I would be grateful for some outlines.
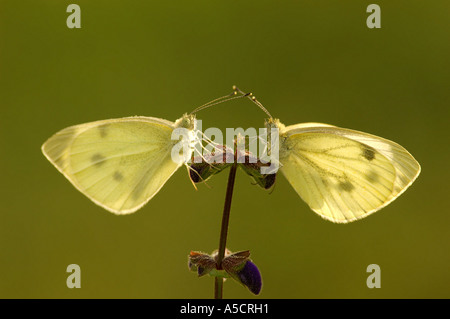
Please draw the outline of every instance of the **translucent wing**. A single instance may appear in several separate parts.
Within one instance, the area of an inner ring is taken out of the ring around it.
[[[416,179],[420,172],[420,164],[403,147],[391,141],[373,135],[323,124],[311,123],[285,127],[281,126],[280,134],[281,138],[280,153],[281,170],[291,184],[304,201],[317,213],[324,218],[334,222],[345,223],[363,218],[387,205],[400,195]]]
[[[157,118],[141,117],[131,117],[119,119],[100,121],[74,126],[61,130],[44,143],[42,150],[44,154],[55,167],[79,190],[97,204],[116,214],[125,214],[134,212],[150,200],[182,163],[172,162],[171,153],[172,146],[178,141],[171,141],[171,135],[174,128],[174,123]]]

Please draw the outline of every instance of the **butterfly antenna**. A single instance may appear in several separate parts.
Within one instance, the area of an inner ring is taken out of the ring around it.
[[[233,91],[238,93],[241,94],[241,97],[246,97],[248,98],[254,103],[271,118],[272,118],[271,114],[268,111],[262,104],[263,103],[259,102],[253,94],[254,93],[246,93],[241,90],[236,86],[233,86]]]
[[[190,114],[192,114],[209,107],[235,99],[241,98],[245,96],[239,96],[237,91],[233,90],[233,92],[227,95],[217,98],[202,105],[193,110]]]
[[[257,100],[253,93],[246,93],[241,90],[236,86],[235,85],[231,88],[233,88],[233,92],[227,95],[217,98],[202,105],[193,110],[190,114],[191,114],[195,113],[212,106],[232,100],[241,98],[246,97],[248,98],[254,103],[271,118],[272,118],[271,114],[268,111],[262,104],[262,103]]]

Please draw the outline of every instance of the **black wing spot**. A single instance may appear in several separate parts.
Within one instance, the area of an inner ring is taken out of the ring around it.
[[[99,153],[95,153],[91,158],[92,163],[97,166],[102,166],[106,160],[106,158],[100,154]]]
[[[122,172],[121,174],[119,171],[116,171],[113,175],[114,180],[119,181],[119,182],[123,180],[124,176],[123,178]]]
[[[369,161],[372,161],[375,157],[375,150],[372,148],[367,146],[363,146],[363,157]]]
[[[368,181],[373,183],[378,181],[379,179],[379,175],[374,171],[370,171],[367,175],[366,173],[366,178]]]
[[[355,188],[352,183],[348,182],[350,181],[346,181],[344,182],[340,182],[339,184],[339,188],[344,191],[349,192],[350,192]]]
[[[98,130],[100,135],[100,137],[105,138],[107,137],[108,133],[108,124],[103,124],[105,125],[98,126]]]

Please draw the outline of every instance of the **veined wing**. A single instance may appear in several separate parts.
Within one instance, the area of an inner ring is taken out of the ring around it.
[[[414,158],[401,146],[391,141],[373,135],[323,124],[319,126],[315,123],[285,127],[280,133],[282,144],[280,148],[280,161],[283,165],[281,169],[288,180],[305,202],[317,213],[323,217],[334,222],[344,223],[363,218],[387,205],[400,195],[413,182],[420,172],[420,166]]]
[[[66,178],[79,190],[97,204],[116,214],[125,214],[134,212],[141,207],[153,197],[182,163],[174,163],[171,158],[171,149],[175,142],[171,140],[171,135],[174,128],[174,123],[162,119],[145,117],[130,117],[126,118],[100,121],[73,126],[62,130],[53,136],[42,146],[42,150],[45,155]]]

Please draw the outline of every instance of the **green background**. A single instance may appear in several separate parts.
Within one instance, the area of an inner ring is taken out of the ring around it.
[[[363,220],[342,226],[321,219],[302,201],[281,174],[271,195],[253,184],[242,171],[238,171],[231,214],[228,248],[234,251],[249,249],[264,278],[260,298],[450,298],[450,271],[448,187],[450,79],[450,3],[446,1],[375,1],[381,8],[381,30],[366,27],[368,1],[75,1],[81,8],[81,29],[68,29],[66,8],[73,1],[0,1],[0,186],[0,298],[212,298],[214,281],[187,271],[187,256],[191,250],[210,252],[217,248],[227,176],[226,171],[195,190],[182,167],[146,206],[133,215],[116,216],[98,207],[76,190],[44,157],[39,148],[51,135],[68,126],[97,120],[137,115],[155,116],[173,121],[207,101],[231,92],[232,84],[255,94],[268,110],[287,125],[311,121],[322,122],[363,131],[396,141],[409,150],[422,165],[422,173],[412,187],[391,205]],[[248,101],[241,99],[199,112],[204,127],[262,127],[265,114]],[[229,279],[224,285],[224,298],[254,298],[246,288]],[[78,264],[81,268],[81,289],[66,288],[67,265]],[[381,266],[381,289],[369,289],[366,285],[368,264]]]

